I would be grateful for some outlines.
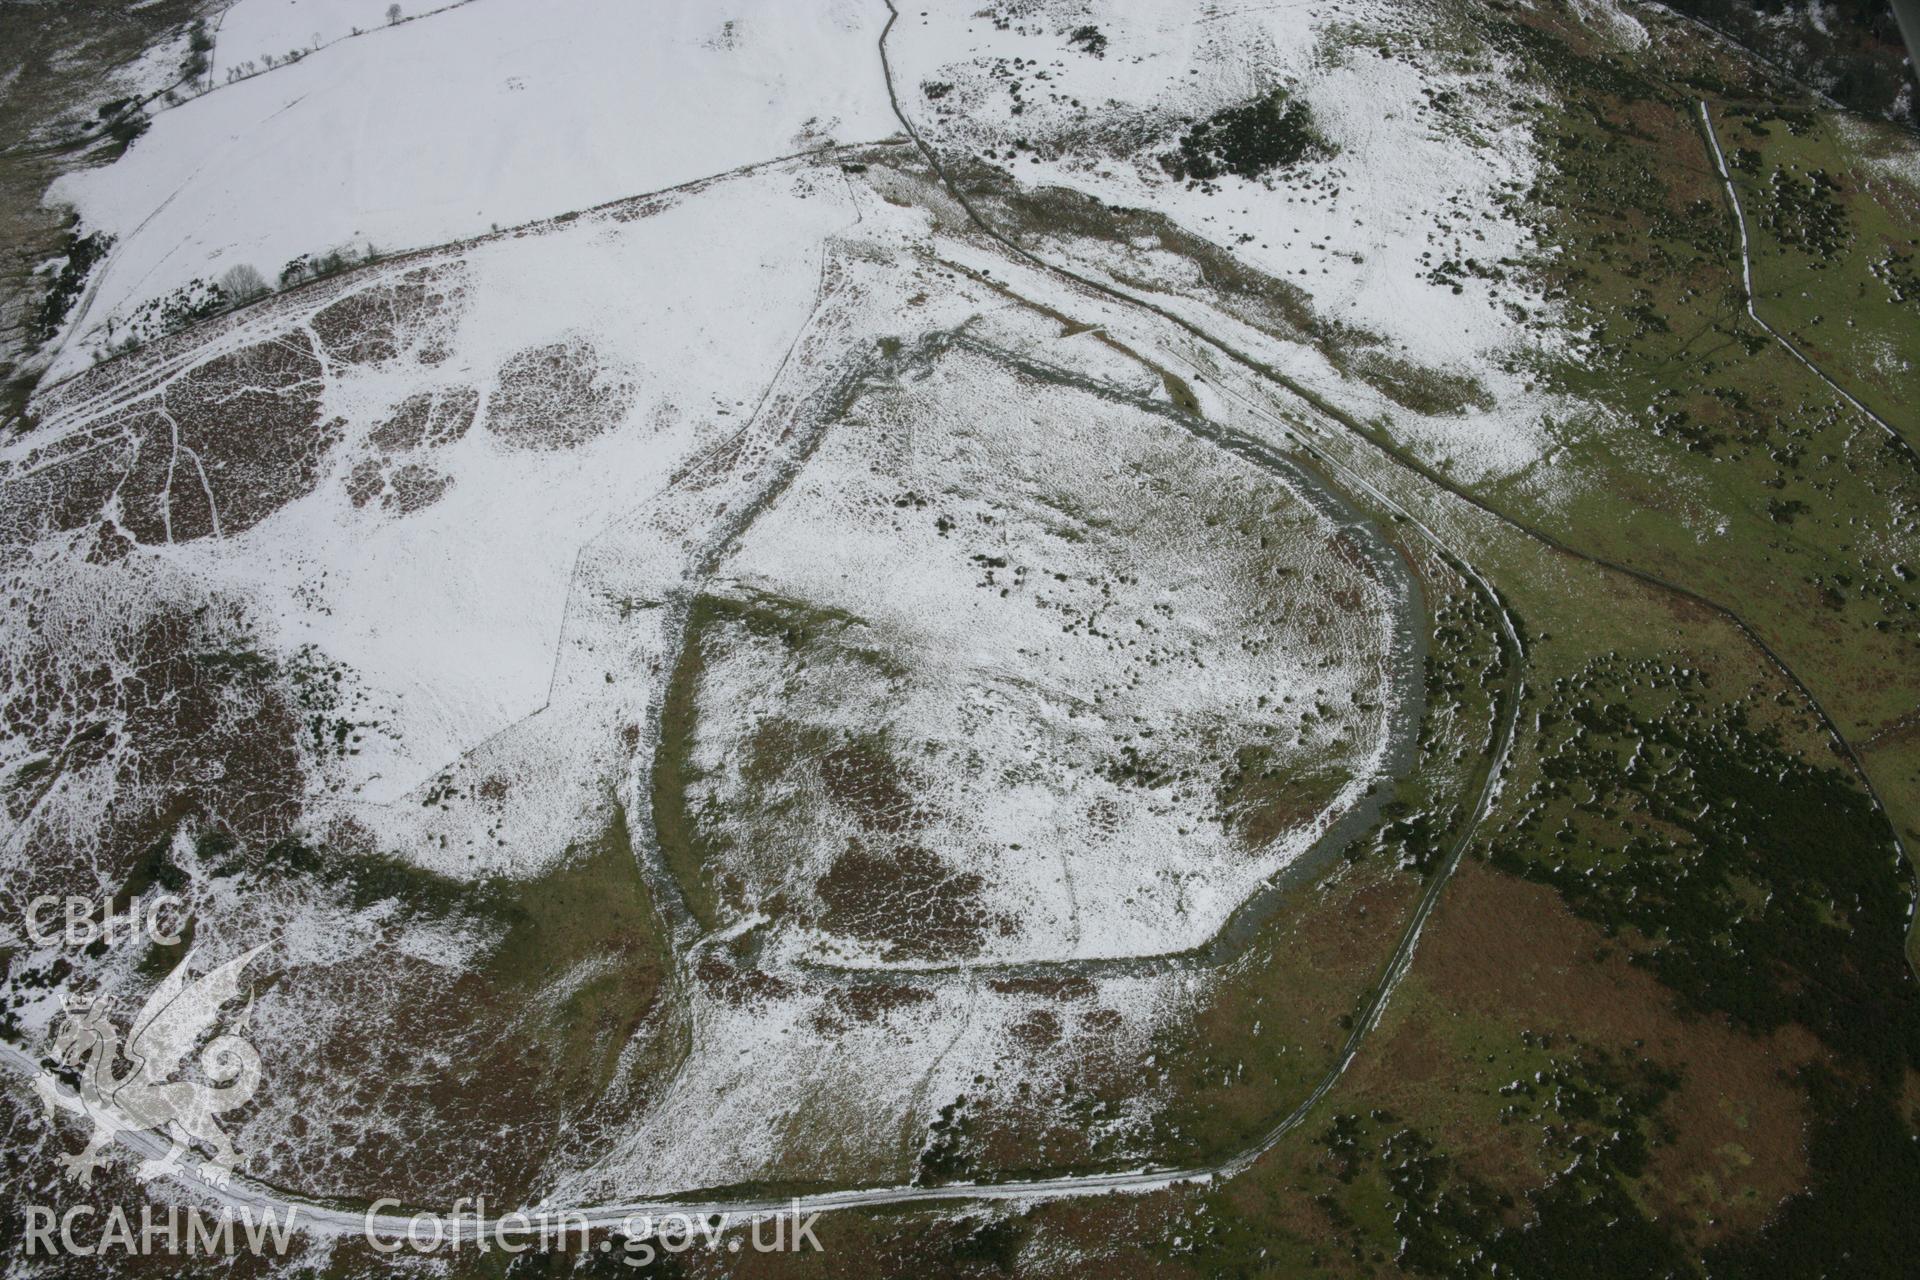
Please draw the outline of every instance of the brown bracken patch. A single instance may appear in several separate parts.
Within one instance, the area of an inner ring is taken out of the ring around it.
[[[443,331],[460,299],[459,285],[464,266],[457,262],[417,268],[406,273],[400,280],[380,283],[350,294],[315,313],[310,324],[334,360],[348,364],[368,365],[393,359],[412,344],[419,344],[421,361],[432,364],[444,358]]]
[[[1013,1041],[1030,1055],[1042,1052],[1059,1042],[1062,1032],[1059,1016],[1050,1009],[1034,1009],[1012,1026],[1009,1033]]]
[[[716,956],[710,954],[700,958],[693,971],[701,983],[724,1001],[737,1007],[785,997],[793,991],[792,985],[779,977],[758,969],[739,968]]]
[[[1277,760],[1269,747],[1245,748],[1237,754],[1234,764],[1224,772],[1216,792],[1222,823],[1246,849],[1257,850],[1309,821],[1324,808],[1337,789],[1329,775]]]
[[[347,479],[347,490],[354,507],[363,507],[383,493],[385,483],[384,470],[376,459],[368,458],[357,463]]]
[[[478,405],[478,393],[471,388],[455,387],[437,392],[421,392],[410,396],[397,407],[392,416],[369,433],[368,442],[379,451],[388,454],[449,444],[461,438],[472,425]]]
[[[389,419],[373,429],[368,438],[369,443],[382,452],[394,453],[419,447],[424,441],[428,417],[432,407],[433,397],[431,393],[424,392],[411,395],[399,405]]]
[[[158,606],[142,616],[113,619],[109,626],[110,662],[94,637],[43,621],[44,603],[30,595],[17,601],[27,638],[15,656],[12,681],[0,702],[0,726],[22,746],[33,770],[16,772],[0,803],[35,853],[9,887],[27,895],[95,882],[99,876],[123,880],[150,849],[180,826],[268,843],[288,831],[300,811],[305,782],[299,747],[299,716],[272,664],[246,647],[252,642],[240,606],[216,599]],[[35,820],[42,801],[57,789],[115,797],[98,826]]]
[[[873,983],[832,989],[825,1003],[813,1014],[812,1021],[816,1028],[829,1035],[845,1031],[851,1022],[866,1024],[884,1023],[894,1011],[930,1003],[933,998],[931,993],[919,987],[888,983]]]
[[[320,365],[309,338],[293,332],[214,358],[179,375],[160,391],[31,456],[15,474],[0,481],[0,534],[14,543],[87,527],[111,509],[123,534],[141,543],[179,542],[241,532],[314,489],[323,472],[326,455],[339,437],[339,422],[320,422]]]
[[[388,481],[388,491],[384,499],[385,505],[401,514],[407,514],[423,508],[438,500],[452,484],[452,478],[418,463],[408,463],[396,470]]]
[[[1820,1052],[1810,1033],[1792,1026],[1763,1038],[1744,1034],[1719,1017],[1682,1016],[1669,990],[1607,943],[1596,927],[1575,917],[1551,888],[1512,878],[1470,859],[1462,864],[1424,935],[1414,971],[1439,1009],[1596,1046],[1624,1060],[1645,1059],[1680,1078],[1658,1113],[1665,1138],[1654,1146],[1644,1192],[1663,1214],[1686,1222],[1700,1243],[1758,1225],[1787,1196],[1802,1188],[1806,1173],[1805,1102],[1792,1077]],[[1483,1073],[1445,1045],[1446,1032],[1425,1012],[1390,1021],[1379,1049],[1356,1064],[1355,1083],[1372,1092],[1394,1095],[1475,1092],[1490,1086]],[[1449,1133],[1446,1150],[1506,1190],[1527,1175],[1534,1139],[1519,1125]],[[1426,1114],[1435,1108],[1415,1103],[1407,1111]]]
[[[861,743],[847,743],[827,753],[819,763],[827,795],[849,812],[860,827],[869,832],[897,834],[924,826],[927,814],[916,807],[907,786],[905,771],[883,750]]]
[[[905,845],[884,853],[875,851],[852,839],[815,888],[825,908],[822,921],[829,930],[869,942],[885,943],[885,958],[929,960],[977,955],[989,923],[979,903],[985,883],[977,873],[953,871],[939,856],[921,846]]]
[[[489,402],[485,427],[507,445],[522,449],[555,450],[576,447],[618,426],[633,403],[636,388],[626,379],[604,366],[593,344],[582,336],[573,337],[523,351],[509,359],[500,371],[498,385]]]
[[[1081,1000],[1094,998],[1096,989],[1091,979],[1078,975],[1059,977],[1019,976],[990,979],[989,985],[996,993],[1040,996],[1058,1000]]]

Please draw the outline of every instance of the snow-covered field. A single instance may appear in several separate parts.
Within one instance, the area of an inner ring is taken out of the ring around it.
[[[725,8],[582,0],[534,4],[483,0],[335,44],[289,66],[214,91],[158,115],[149,132],[116,164],[70,175],[49,196],[74,206],[87,226],[120,238],[53,367],[56,376],[82,367],[147,304],[243,264],[274,281],[288,261],[341,249],[392,252],[436,244],[681,183],[836,141],[867,141],[895,133],[874,49],[885,10],[852,0],[791,5],[768,0]],[[283,0],[243,0],[222,24],[221,45],[246,44],[245,31],[280,40],[313,24]]]
[[[234,0],[216,15],[210,25],[215,42],[208,79],[216,88],[241,75],[258,74],[346,38],[374,34],[397,24],[390,20],[389,0]],[[445,0],[418,0],[413,4],[399,4],[401,21],[416,21],[453,6]]]

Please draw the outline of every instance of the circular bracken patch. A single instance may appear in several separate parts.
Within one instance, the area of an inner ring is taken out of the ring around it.
[[[636,388],[626,375],[605,365],[591,341],[577,335],[525,350],[509,358],[499,371],[498,382],[487,404],[485,428],[507,445],[523,449],[556,450],[574,448],[615,428],[625,417],[635,400]]]

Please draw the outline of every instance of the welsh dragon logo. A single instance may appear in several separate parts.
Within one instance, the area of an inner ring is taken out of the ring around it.
[[[241,973],[265,944],[195,979],[190,976],[192,952],[159,984],[132,1022],[124,1049],[126,1072],[116,1075],[116,1062],[123,1055],[118,1031],[91,999],[69,1000],[53,1043],[53,1056],[63,1065],[80,1069],[78,1092],[65,1092],[47,1075],[38,1079],[38,1090],[51,1116],[56,1108],[85,1117],[95,1126],[84,1151],[60,1158],[67,1175],[87,1187],[105,1149],[120,1132],[152,1131],[167,1136],[171,1144],[163,1157],[142,1163],[138,1174],[144,1181],[175,1168],[190,1144],[200,1143],[213,1152],[200,1174],[216,1186],[227,1183],[238,1152],[214,1118],[244,1104],[257,1089],[261,1073],[258,1053],[244,1036],[252,1006],[251,996],[237,1021],[206,1045],[198,1060],[205,1082],[174,1078],[186,1056],[219,1019],[223,1007],[241,996]]]

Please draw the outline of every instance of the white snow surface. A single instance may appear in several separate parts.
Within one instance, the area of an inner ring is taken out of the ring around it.
[[[548,694],[575,554],[614,514],[643,502],[702,431],[723,425],[714,413],[758,394],[811,307],[821,237],[847,217],[843,206],[807,205],[749,186],[750,198],[728,200],[721,219],[701,200],[622,228],[599,227],[488,244],[467,257],[469,306],[439,377],[484,385],[515,352],[571,336],[587,337],[642,390],[624,425],[577,449],[535,453],[507,450],[477,431],[449,448],[455,482],[442,500],[402,520],[371,520],[337,500],[300,503],[260,529],[246,555],[208,548],[255,589],[290,598],[318,576],[318,599],[294,618],[289,643],[314,642],[387,692],[402,726],[400,757],[368,765],[365,799],[389,799],[412,788],[452,756],[543,704]],[[366,421],[419,388],[417,369],[358,374],[328,388],[327,410]],[[741,310],[733,301],[750,286],[761,305]]]
[[[875,46],[884,9],[854,0],[796,4],[754,0],[726,7],[573,0],[534,4],[483,0],[333,45],[296,63],[213,91],[168,112],[117,163],[60,179],[48,199],[73,205],[87,225],[119,237],[52,376],[80,369],[106,338],[104,321],[245,262],[272,279],[293,258],[346,246],[397,250],[430,245],[662,188],[834,141],[870,141],[898,130],[886,100]],[[321,22],[279,0],[244,0],[229,17],[242,34],[253,27],[281,38]],[[245,41],[226,27],[222,40]]]
[[[388,0],[236,0],[219,15],[212,28],[216,44],[210,59],[212,83],[217,87],[226,84],[230,70],[257,71],[266,67],[267,54],[278,61],[294,53],[304,55],[356,34],[374,35],[388,28]],[[401,6],[402,18],[414,21],[448,7],[445,0],[417,0]]]
[[[1553,446],[1542,420],[1550,407],[1506,359],[1558,341],[1512,311],[1538,319],[1544,306],[1524,285],[1465,277],[1459,290],[1425,276],[1447,259],[1520,260],[1536,250],[1527,228],[1500,209],[1500,200],[1531,185],[1536,169],[1528,123],[1487,86],[1503,79],[1498,56],[1488,49],[1457,53],[1432,40],[1435,14],[1374,0],[1311,0],[1285,5],[1140,7],[1111,0],[1026,5],[1002,28],[973,3],[928,3],[905,12],[889,43],[902,105],[922,133],[949,154],[988,158],[1028,186],[1066,186],[1122,208],[1151,208],[1262,272],[1307,291],[1318,316],[1385,339],[1383,353],[1481,380],[1495,407],[1427,417],[1394,407],[1395,420],[1453,460],[1462,476],[1510,475],[1531,466]],[[1176,181],[1159,166],[1188,124],[1279,87],[1304,100],[1336,153],[1254,181],[1224,174],[1211,191]],[[1090,23],[1109,39],[1102,58],[1069,45],[1069,33]],[[1308,351],[1345,400],[1357,384]],[[1041,244],[1045,257],[1078,268],[1056,244]]]

